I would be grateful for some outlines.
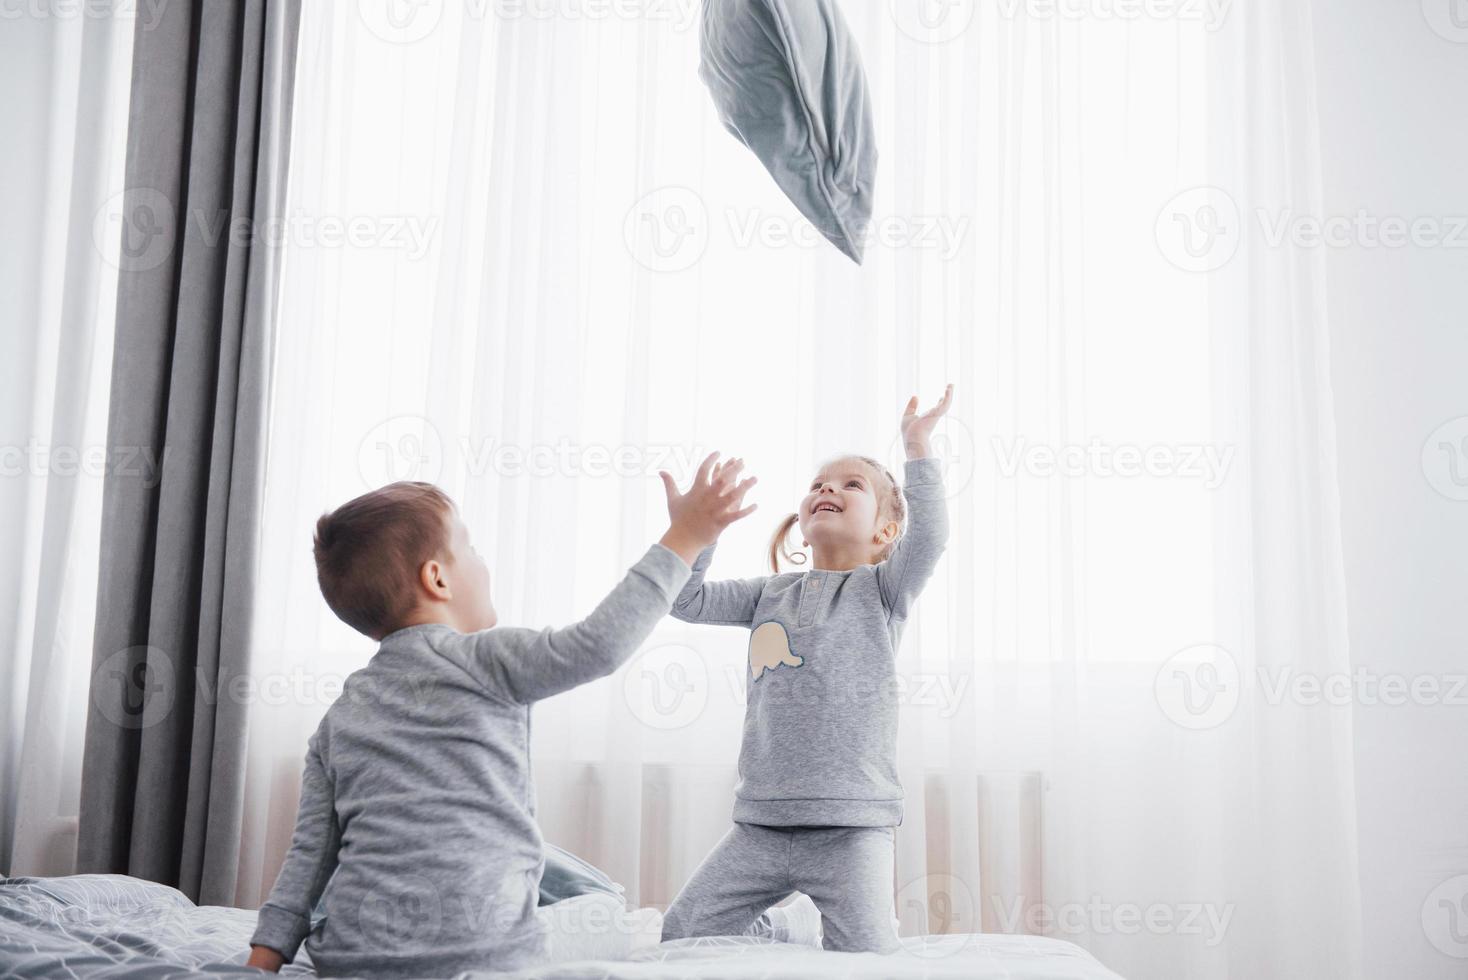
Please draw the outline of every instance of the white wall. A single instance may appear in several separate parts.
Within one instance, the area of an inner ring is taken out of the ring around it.
[[[1468,504],[1438,494],[1423,472],[1423,446],[1442,423],[1468,414],[1468,240],[1456,248],[1331,249],[1329,275],[1345,551],[1354,664],[1380,675],[1462,675],[1468,665]],[[1339,0],[1314,4],[1323,123],[1325,203],[1328,214],[1468,217],[1468,42],[1455,43],[1434,32],[1419,0]],[[1424,899],[1443,881],[1468,871],[1468,706],[1360,706],[1356,716],[1356,763],[1368,978],[1460,978],[1468,974],[1468,960],[1450,957],[1432,946],[1422,921]],[[1455,0],[1425,0],[1446,10]]]

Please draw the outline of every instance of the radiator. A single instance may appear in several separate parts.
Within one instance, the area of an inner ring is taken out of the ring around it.
[[[1031,908],[1043,904],[1042,801],[1046,781],[1039,772],[983,772],[962,774],[928,771],[922,777],[923,794],[914,796],[915,774],[904,773],[907,801],[905,824],[898,829],[895,902],[904,935],[1025,931]],[[705,855],[729,828],[737,773],[734,764],[713,766],[539,761],[535,766],[539,820],[548,840],[591,861],[627,887],[629,902],[665,909]]]

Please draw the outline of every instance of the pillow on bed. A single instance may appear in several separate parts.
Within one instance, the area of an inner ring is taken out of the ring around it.
[[[607,894],[621,899],[625,893],[623,887],[613,881],[602,871],[570,853],[548,842],[544,844],[545,866],[540,888],[539,905],[547,906],[579,896],[593,894]]]
[[[111,914],[127,914],[144,908],[171,907],[181,911],[195,908],[194,903],[176,889],[166,885],[118,874],[85,874],[52,878],[32,877],[0,878],[0,900],[6,903],[16,903],[20,898],[35,899],[51,903],[62,908],[83,908]]]
[[[704,0],[700,76],[709,88],[724,126],[754,152],[787,196],[829,241],[859,264],[862,260],[867,227],[871,219],[877,152],[866,79],[855,41],[834,0]]]
[[[662,913],[650,908],[628,910],[620,897],[599,893],[582,895],[551,905],[544,905],[537,909],[536,918],[544,928],[548,942],[548,963],[562,963],[584,961],[624,960],[642,951],[656,947],[660,941],[663,922]],[[599,970],[593,973],[578,973],[574,975],[603,977],[613,975]]]

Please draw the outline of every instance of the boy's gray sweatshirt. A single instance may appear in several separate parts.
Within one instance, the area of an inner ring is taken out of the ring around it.
[[[655,544],[589,617],[565,629],[498,628],[464,635],[445,625],[414,626],[386,636],[368,665],[350,676],[309,743],[293,842],[268,900],[262,908],[252,943],[278,950],[289,962],[311,929],[310,912],[325,889],[326,921],[306,942],[318,974],[372,977],[445,977],[471,970],[509,970],[530,964],[545,953],[545,938],[535,918],[543,860],[529,760],[531,703],[610,673],[635,652],[663,616],[690,572],[683,559]]]
[[[846,571],[813,570],[742,580],[704,582],[714,549],[704,550],[673,607],[673,616],[686,622],[740,626],[752,629],[746,677],[747,700],[733,820],[767,826],[895,826],[901,823],[904,799],[896,767],[897,699],[895,656],[910,608],[935,568],[947,541],[947,516],[939,461],[923,459],[906,463],[904,492],[908,507],[908,526],[887,561]]]

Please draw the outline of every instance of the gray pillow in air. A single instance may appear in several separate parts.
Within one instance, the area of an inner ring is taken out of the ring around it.
[[[835,0],[703,0],[700,76],[710,90],[724,126],[756,154],[780,187],[810,221],[840,250],[860,264],[871,214],[877,163],[877,150],[866,79],[856,44]]]

